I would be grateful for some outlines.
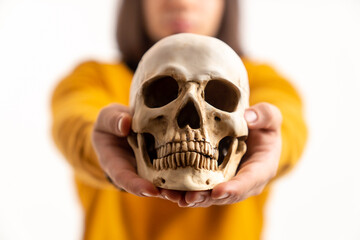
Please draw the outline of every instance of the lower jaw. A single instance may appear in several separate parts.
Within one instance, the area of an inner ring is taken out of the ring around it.
[[[152,178],[153,179],[148,179],[156,186],[161,188],[174,190],[185,191],[196,191],[207,190],[211,189],[216,185],[220,183],[229,180],[224,177],[221,171],[214,171],[203,169],[197,170],[191,167],[184,167],[186,168],[170,169],[166,169],[154,172]]]

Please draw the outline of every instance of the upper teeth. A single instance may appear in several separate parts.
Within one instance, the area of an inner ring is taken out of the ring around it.
[[[203,138],[201,133],[197,130],[186,129],[184,132],[177,132],[171,141],[156,148],[157,154],[157,159],[153,159],[153,166],[158,170],[170,168],[176,169],[178,167],[194,167],[195,169],[199,169],[218,170],[217,161],[219,156],[219,152],[217,148],[213,146]]]
[[[171,169],[175,169],[181,167],[192,167],[196,169],[218,170],[217,161],[218,160],[212,159],[210,158],[195,152],[184,152],[180,153],[175,153],[162,158],[154,159],[153,161],[153,165],[156,170],[161,170],[171,168]]]
[[[156,149],[157,153],[157,158],[162,158],[175,153],[188,152],[196,152],[209,157],[213,159],[218,159],[218,149],[211,146],[212,145],[208,142],[202,141],[183,141],[179,142],[170,142],[161,146],[160,147]]]

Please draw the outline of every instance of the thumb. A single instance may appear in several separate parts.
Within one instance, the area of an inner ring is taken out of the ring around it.
[[[120,137],[122,137],[127,136],[130,130],[132,118],[128,111],[129,110],[125,107],[117,104],[111,104],[100,111],[98,118],[95,124],[95,130],[104,132],[114,134]]]
[[[277,130],[280,128],[282,121],[282,115],[279,109],[275,106],[271,104],[267,103],[259,103],[255,105],[254,105],[246,110],[244,116],[247,122],[249,129],[260,129],[273,130]]]

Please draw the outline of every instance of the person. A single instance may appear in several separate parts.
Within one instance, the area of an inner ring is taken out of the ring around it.
[[[120,9],[118,21],[117,38],[121,54],[121,61],[114,63],[102,63],[94,61],[86,61],[78,66],[56,86],[52,97],[53,137],[57,146],[74,169],[76,186],[85,217],[85,226],[83,238],[87,240],[110,239],[223,239],[260,239],[263,225],[263,210],[270,191],[270,183],[290,170],[297,163],[305,144],[307,132],[302,113],[302,103],[299,95],[293,86],[268,65],[254,62],[247,58],[240,47],[238,24],[239,1],[234,0],[124,0]],[[137,175],[134,155],[126,140],[131,124],[131,115],[128,108],[129,90],[133,74],[141,57],[155,42],[164,37],[181,32],[188,32],[217,37],[232,47],[242,58],[249,75],[250,93],[250,107],[245,113],[249,131],[247,142],[248,150],[235,177],[228,181],[217,185],[213,190],[203,191],[176,191],[157,188],[150,182]]]

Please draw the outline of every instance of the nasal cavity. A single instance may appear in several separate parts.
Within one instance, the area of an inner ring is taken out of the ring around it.
[[[196,129],[200,128],[200,117],[197,111],[193,102],[191,101],[189,101],[181,110],[177,118],[177,122],[179,127],[182,128],[186,127],[188,124],[192,129]]]

